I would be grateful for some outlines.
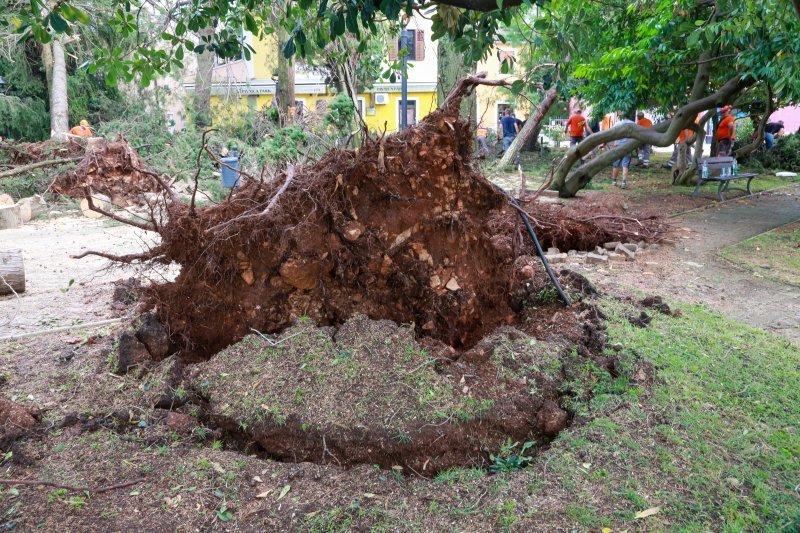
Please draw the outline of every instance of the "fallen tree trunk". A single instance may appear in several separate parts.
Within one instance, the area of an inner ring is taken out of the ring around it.
[[[80,156],[78,157],[62,158],[43,161],[17,167],[6,171],[0,172],[0,179],[10,177],[28,172],[42,167],[55,166],[61,164],[65,164],[77,161],[84,157]]]
[[[25,290],[25,274],[22,254],[21,250],[0,250],[0,295],[4,295],[16,293],[23,293]]]
[[[0,205],[0,230],[18,228],[22,223],[22,219],[19,205]]]
[[[537,106],[535,115],[527,120],[525,124],[497,165],[498,169],[503,169],[512,163],[528,140],[534,133],[538,132],[545,117],[555,102],[557,97],[557,91],[554,85],[545,95],[541,103]]]

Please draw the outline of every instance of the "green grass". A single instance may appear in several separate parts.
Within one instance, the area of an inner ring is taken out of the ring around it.
[[[719,252],[723,257],[752,271],[758,275],[795,286],[800,286],[800,231],[800,222],[795,222],[751,238],[739,243],[727,246]]]
[[[634,475],[620,477],[618,472],[604,477],[610,488],[635,505],[632,510],[659,504],[664,508],[653,522],[672,530],[759,531],[790,531],[800,526],[800,495],[796,491],[800,464],[800,348],[784,338],[740,324],[697,306],[682,305],[683,318],[655,316],[650,329],[632,327],[623,317],[627,311],[617,303],[605,303],[604,308],[611,318],[609,330],[611,342],[621,342],[632,356],[629,364],[638,359],[651,361],[658,370],[658,381],[641,410],[633,407],[620,425],[599,415],[591,424],[596,429],[601,427],[609,445],[602,453],[626,457]],[[650,431],[637,432],[636,427],[655,417],[657,421]],[[646,505],[641,494],[651,495]],[[593,402],[603,401],[600,394]],[[628,401],[635,401],[627,391]],[[626,486],[613,486],[624,481]]]

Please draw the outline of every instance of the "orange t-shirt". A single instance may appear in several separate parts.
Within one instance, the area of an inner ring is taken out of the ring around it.
[[[82,136],[91,137],[92,133],[90,128],[83,126],[74,126],[69,132],[70,134],[78,136]]]
[[[679,136],[679,140],[678,142],[679,144],[684,142],[692,136],[694,132],[689,129],[685,129],[680,132]]]
[[[566,123],[569,128],[569,132],[571,137],[583,137],[586,127],[586,119],[583,115],[576,115],[578,114],[570,116]]]
[[[724,118],[722,120],[719,124],[717,132],[717,139],[730,139],[732,136],[732,131],[734,126],[735,120],[730,114]]]
[[[652,127],[653,125],[652,121],[646,118],[642,118],[642,119],[637,120],[637,125],[641,126],[642,127]]]

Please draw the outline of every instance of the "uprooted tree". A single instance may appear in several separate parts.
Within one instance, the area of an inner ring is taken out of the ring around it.
[[[176,345],[197,356],[207,356],[254,330],[269,332],[281,331],[297,317],[308,316],[321,324],[339,324],[356,313],[415,325],[417,332],[457,347],[472,345],[498,325],[514,323],[532,293],[543,287],[532,278],[536,268],[531,242],[522,239],[520,220],[505,196],[469,165],[474,138],[459,116],[460,101],[479,83],[498,85],[505,82],[485,80],[485,74],[462,79],[440,107],[416,126],[398,134],[366,139],[358,150],[333,150],[316,163],[290,168],[270,183],[251,178],[239,192],[219,204],[202,207],[182,204],[165,179],[153,173],[147,174],[159,188],[166,217],[150,222],[130,220],[92,204],[90,208],[123,222],[161,234],[160,244],[141,254],[122,256],[87,251],[122,263],[177,263],[181,268],[176,280],[152,285],[148,298]],[[656,220],[633,221],[627,229],[610,218],[584,219],[538,205],[533,215],[544,245],[584,249],[609,240],[659,238],[665,228]],[[82,184],[87,195],[97,185],[89,178]]]

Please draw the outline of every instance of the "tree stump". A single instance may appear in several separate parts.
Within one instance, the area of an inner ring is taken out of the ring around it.
[[[4,295],[11,294],[15,292],[19,294],[25,292],[25,276],[22,253],[22,250],[0,250],[0,295]]]
[[[15,205],[0,205],[0,230],[7,229],[14,229],[20,227],[22,223],[19,206]]]

